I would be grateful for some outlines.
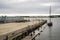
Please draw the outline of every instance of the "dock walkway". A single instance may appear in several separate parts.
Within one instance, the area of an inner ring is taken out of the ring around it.
[[[0,40],[17,40],[15,38],[18,36],[23,34],[24,33],[28,33],[30,29],[30,31],[31,31],[37,28],[39,27],[37,26],[41,26],[48,21],[45,20],[41,21],[43,20],[40,21],[34,21],[26,22],[16,23],[12,23],[0,24]],[[19,40],[19,39],[18,38],[18,40]]]

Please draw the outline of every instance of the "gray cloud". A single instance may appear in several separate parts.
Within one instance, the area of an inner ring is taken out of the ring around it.
[[[47,3],[47,4],[51,1],[49,0],[19,0],[21,1],[17,0],[0,0],[0,13],[4,13],[2,14],[7,13],[7,14],[10,13],[35,13],[33,12],[40,13],[48,13],[49,11],[49,6],[44,6],[43,4]],[[52,6],[52,13],[58,13],[59,15],[60,11],[60,3],[59,5],[60,1],[60,0],[53,0],[53,3],[55,3],[55,6]]]

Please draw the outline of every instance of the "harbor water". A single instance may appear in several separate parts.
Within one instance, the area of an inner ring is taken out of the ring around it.
[[[60,40],[60,18],[51,18],[51,20],[53,24],[53,26],[51,27],[47,27],[49,26],[45,25],[46,28],[42,31],[44,32],[40,32],[42,33],[36,37],[35,40]],[[49,22],[49,18],[44,18],[42,19],[47,19]]]

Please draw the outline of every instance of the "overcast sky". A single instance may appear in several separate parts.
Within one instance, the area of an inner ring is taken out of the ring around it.
[[[52,14],[60,14],[60,0],[0,0],[0,15],[3,14],[4,15],[9,14],[7,15],[12,14],[12,15],[19,14],[17,15],[22,14],[31,14],[29,13],[34,14],[48,14],[49,12],[49,8],[50,4],[52,8],[51,7]]]

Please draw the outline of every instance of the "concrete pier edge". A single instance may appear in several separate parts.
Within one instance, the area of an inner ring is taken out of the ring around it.
[[[29,33],[35,30],[40,27],[42,27],[42,25],[44,25],[47,21],[48,20],[43,20],[43,21],[36,24],[31,25],[27,25],[29,26],[25,28],[22,28],[26,30],[20,31],[22,29],[18,30],[14,31],[14,32],[6,34],[7,35],[2,35],[1,34],[0,39],[5,40],[19,40],[25,37],[25,36],[29,35]],[[18,31],[18,33],[16,35],[15,33]]]

